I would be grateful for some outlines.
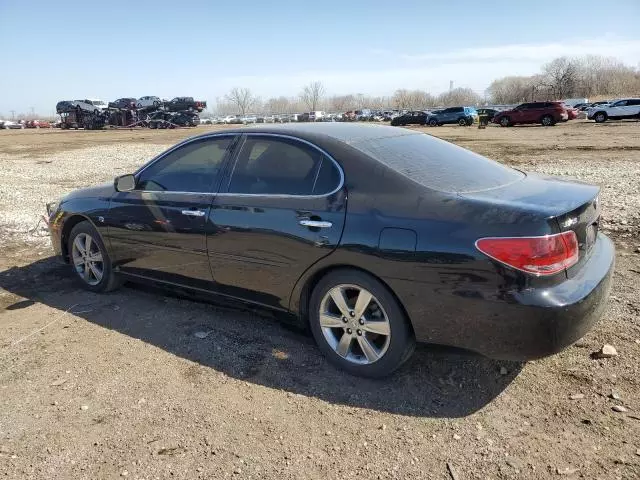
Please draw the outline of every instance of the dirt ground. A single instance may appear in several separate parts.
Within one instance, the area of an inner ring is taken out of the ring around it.
[[[152,289],[130,286],[102,296],[79,289],[68,268],[53,261],[45,230],[37,223],[45,202],[76,188],[104,181],[134,168],[180,139],[208,128],[168,131],[0,131],[0,434],[0,477],[16,479],[176,478],[331,479],[539,479],[543,478],[640,479],[640,122],[623,122],[599,124],[576,121],[554,127],[487,128],[441,127],[424,130],[520,169],[582,179],[602,186],[603,230],[614,239],[618,253],[613,292],[601,322],[577,344],[552,357],[524,364],[495,361],[458,350],[420,345],[412,359],[389,379],[376,381],[354,378],[330,366],[319,353],[308,334],[291,329],[265,312],[191,300]],[[589,356],[606,343],[616,346],[619,356],[595,361]]]

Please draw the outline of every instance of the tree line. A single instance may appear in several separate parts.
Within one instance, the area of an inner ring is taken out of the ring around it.
[[[352,94],[327,96],[324,85],[317,80],[303,87],[298,96],[289,97],[285,96],[273,97],[264,101],[246,88],[235,87],[223,97],[217,99],[214,109],[216,114],[222,115],[233,114],[244,114],[252,112],[267,112],[277,114],[319,110],[337,112],[360,110],[364,108],[379,109],[424,109],[431,108],[441,105],[478,105],[482,100],[481,96],[469,88],[457,88],[436,96],[422,90],[397,89],[392,96],[371,96],[360,93]]]
[[[223,97],[217,99],[215,110],[216,114],[245,114],[251,112],[285,113],[320,110],[341,112],[365,108],[380,109],[425,109],[443,106],[464,105],[509,104],[538,100],[560,100],[568,98],[587,98],[595,96],[607,96],[613,98],[628,95],[640,95],[640,69],[628,66],[614,58],[590,55],[582,57],[559,57],[542,66],[540,73],[529,76],[509,76],[493,80],[483,96],[468,88],[456,88],[436,96],[424,90],[397,89],[391,96],[371,96],[360,93],[327,96],[325,86],[317,80],[303,87],[297,96],[280,96],[263,100],[247,88],[234,88]]]

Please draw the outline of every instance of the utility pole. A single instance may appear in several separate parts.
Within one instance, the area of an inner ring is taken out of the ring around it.
[[[35,115],[35,111],[33,105],[31,108],[30,106],[31,114],[31,118],[34,119]]]
[[[12,120],[15,120],[15,110],[10,110],[12,116]]]
[[[453,89],[453,87],[454,83],[453,80],[450,80],[449,92],[450,91],[454,90]]]

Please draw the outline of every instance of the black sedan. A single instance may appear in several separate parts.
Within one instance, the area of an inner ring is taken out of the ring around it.
[[[428,113],[423,111],[411,111],[391,119],[391,126],[402,126],[415,124],[420,125],[426,125],[428,117]]]
[[[288,317],[310,328],[320,349],[330,361],[354,374],[377,377],[389,374],[410,357],[415,341],[464,347],[498,359],[531,359],[555,353],[585,335],[603,310],[610,287],[615,253],[610,239],[598,232],[601,210],[596,186],[525,174],[426,134],[392,127],[346,123],[316,123],[261,126],[211,133],[186,140],[153,159],[137,171],[100,186],[79,190],[48,206],[49,224],[54,249],[88,290],[99,292],[115,289],[123,280],[149,282],[240,300],[287,313]]]

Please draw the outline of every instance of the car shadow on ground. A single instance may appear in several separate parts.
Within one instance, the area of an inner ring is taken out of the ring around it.
[[[413,416],[439,417],[464,417],[481,409],[502,392],[521,371],[523,363],[500,362],[467,352],[447,348],[420,345],[411,359],[391,377],[381,380],[371,380],[354,377],[331,366],[320,354],[311,337],[262,312],[167,295],[164,290],[128,285],[110,294],[95,294],[82,289],[67,267],[48,257],[23,267],[13,267],[0,273],[0,287],[22,298],[0,307],[9,311],[27,307],[33,302],[39,302],[62,312],[67,311],[94,324],[140,340],[188,360],[245,381],[306,396],[312,396],[328,402]]]

